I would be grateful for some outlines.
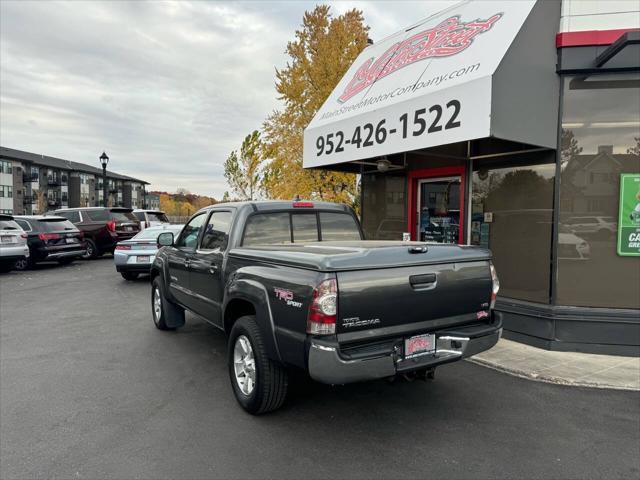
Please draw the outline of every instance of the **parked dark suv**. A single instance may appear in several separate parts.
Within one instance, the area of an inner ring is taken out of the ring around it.
[[[113,253],[116,245],[119,241],[128,239],[140,232],[140,224],[130,208],[110,207],[89,207],[87,208],[70,208],[57,210],[51,214],[62,216],[71,221],[84,235],[87,247],[85,258],[95,258],[105,253]]]
[[[62,264],[67,264],[82,257],[86,253],[86,248],[82,233],[69,221],[65,218],[56,216],[37,216],[14,216],[14,220],[24,231],[27,236],[27,243],[29,248],[30,256],[22,259],[18,259],[15,264],[16,270],[24,270],[32,267],[35,263],[43,261],[56,261]]]

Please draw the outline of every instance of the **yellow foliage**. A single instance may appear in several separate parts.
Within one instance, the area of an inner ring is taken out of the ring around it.
[[[362,12],[354,9],[334,18],[327,5],[321,5],[304,14],[302,28],[296,32],[294,41],[288,43],[286,50],[290,59],[285,68],[276,72],[276,89],[285,105],[284,110],[272,112],[263,125],[266,157],[270,160],[265,172],[264,185],[267,196],[271,198],[291,199],[296,195],[306,198],[340,202],[351,204],[356,203],[356,179],[354,174],[316,170],[302,169],[303,143],[303,131],[358,55],[367,45],[368,27],[364,25]]]

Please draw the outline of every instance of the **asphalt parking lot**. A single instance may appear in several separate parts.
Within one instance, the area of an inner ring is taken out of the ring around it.
[[[337,388],[299,380],[283,409],[262,417],[251,417],[237,406],[230,387],[225,362],[226,343],[223,333],[190,315],[184,328],[174,333],[155,330],[150,317],[149,284],[145,279],[127,283],[116,273],[110,257],[99,260],[0,276],[0,478],[13,478],[417,478],[434,477],[463,478],[638,478],[640,474],[640,393],[559,386],[528,381],[464,362],[438,369],[435,382],[375,382]]]

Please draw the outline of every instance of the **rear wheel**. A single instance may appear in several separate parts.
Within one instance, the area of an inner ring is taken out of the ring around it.
[[[121,272],[121,276],[126,280],[128,281],[132,281],[137,279],[139,274],[134,272]]]
[[[152,283],[152,293],[151,297],[152,315],[153,320],[156,327],[161,330],[174,330],[184,325],[184,318],[185,314],[184,309],[174,304],[164,297],[162,282],[160,276],[156,276]]]
[[[98,251],[96,246],[92,239],[86,239],[86,251],[85,255],[83,255],[82,259],[93,259],[97,257],[98,255]]]
[[[272,360],[268,358],[260,330],[256,323],[254,316],[244,316],[237,320],[231,331],[228,344],[228,365],[230,378],[236,399],[247,412],[256,415],[275,410],[282,406],[285,400],[288,388],[288,375],[285,369]]]
[[[32,267],[33,263],[31,259],[29,258],[23,258],[16,261],[14,267],[16,270],[23,271],[28,269]]]

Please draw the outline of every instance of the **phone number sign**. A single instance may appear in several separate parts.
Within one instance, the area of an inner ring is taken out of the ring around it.
[[[621,174],[620,181],[620,196],[618,226],[617,253],[621,256],[640,256],[640,174]]]

